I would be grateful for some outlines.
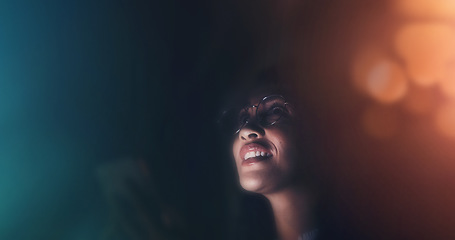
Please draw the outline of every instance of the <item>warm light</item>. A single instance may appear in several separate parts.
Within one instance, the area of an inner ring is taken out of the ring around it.
[[[398,53],[404,60],[411,79],[415,81],[418,85],[425,86],[429,86],[444,78],[445,71],[445,67],[448,62],[455,54],[455,32],[450,25],[439,23],[422,23],[418,24],[413,24],[403,27],[397,34],[395,45]]]
[[[402,14],[409,17],[441,19],[455,19],[455,0],[392,0],[393,4],[394,4],[396,9]]]
[[[353,78],[351,78],[356,89],[363,93],[367,92],[366,91],[366,86],[368,73],[373,65],[378,62],[385,57],[382,50],[372,47],[368,47],[361,49],[355,57],[353,61],[351,72]]]
[[[399,122],[398,115],[396,111],[388,107],[382,106],[370,106],[364,113],[362,118],[362,122],[365,132],[370,135],[377,138],[386,138],[394,136],[398,130]]]
[[[403,105],[405,109],[412,113],[417,114],[424,114],[428,113],[432,110],[435,103],[435,98],[434,94],[433,89],[429,88],[422,88],[416,87],[409,90],[407,95],[406,96],[403,100]]]
[[[449,103],[439,107],[435,120],[435,123],[438,130],[444,135],[453,138],[455,138],[455,104],[453,103]]]
[[[445,73],[446,73],[443,79],[439,82],[439,86],[443,94],[448,97],[455,98],[455,63],[453,60],[451,63],[446,65]]]
[[[354,83],[358,89],[372,97],[376,100],[382,103],[392,103],[402,98],[406,93],[408,86],[407,78],[401,68],[398,64],[388,59],[378,51],[371,50],[373,51],[366,51],[361,53],[355,60],[352,71]]]
[[[383,60],[372,67],[367,77],[367,90],[371,95],[372,97],[381,102],[386,103],[391,103],[396,101],[400,99],[404,96],[406,92],[408,87],[406,78],[400,67],[397,64],[387,60]]]

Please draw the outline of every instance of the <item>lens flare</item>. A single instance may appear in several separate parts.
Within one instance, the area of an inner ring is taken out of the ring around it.
[[[439,23],[418,23],[414,24],[410,24],[402,27],[396,36],[395,45],[397,52],[406,62],[406,67],[411,79],[415,81],[415,83],[421,86],[430,86],[436,83],[444,77],[446,65],[455,54],[455,31],[450,25]]]
[[[399,120],[397,111],[391,108],[384,106],[370,106],[364,113],[362,117],[362,123],[364,131],[369,135],[376,138],[382,139],[389,138],[397,134],[399,126]]]

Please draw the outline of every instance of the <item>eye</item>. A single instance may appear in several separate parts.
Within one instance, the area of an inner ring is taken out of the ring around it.
[[[281,107],[275,107],[271,109],[269,113],[270,114],[279,115],[281,116],[284,112],[285,110]]]
[[[287,110],[282,106],[272,106],[263,116],[262,121],[264,125],[269,125],[273,124],[277,121],[282,117],[287,114]]]
[[[284,113],[285,115],[286,109],[283,109],[285,108],[281,106],[275,106],[271,108],[267,113],[267,115],[271,116],[269,115],[282,116]]]

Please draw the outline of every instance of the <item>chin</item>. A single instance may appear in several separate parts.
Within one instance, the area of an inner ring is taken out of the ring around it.
[[[269,192],[273,187],[269,185],[271,184],[267,184],[261,179],[254,178],[252,179],[242,179],[240,183],[243,189],[247,191],[256,193],[263,194]]]
[[[264,195],[275,193],[280,191],[292,185],[289,179],[279,175],[269,174],[247,174],[240,177],[240,184],[243,189],[247,191]]]
[[[257,192],[262,188],[261,185],[261,181],[254,179],[250,179],[248,180],[244,180],[240,182],[243,189],[247,191],[253,192]]]

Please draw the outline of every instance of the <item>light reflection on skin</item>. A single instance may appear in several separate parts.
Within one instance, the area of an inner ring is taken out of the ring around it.
[[[310,218],[310,199],[308,194],[300,181],[298,181],[299,167],[298,161],[304,161],[299,156],[296,141],[295,128],[291,119],[294,113],[290,110],[290,118],[286,118],[282,117],[278,122],[270,126],[262,126],[255,120],[256,108],[249,108],[248,112],[250,116],[248,124],[243,127],[235,138],[233,145],[233,152],[241,186],[248,191],[264,195],[270,201],[274,214],[278,235],[281,240],[295,240],[301,234],[312,229]],[[250,165],[241,164],[244,160],[240,153],[243,146],[254,142],[263,143],[273,155],[271,157],[256,162]],[[253,97],[250,101],[250,105],[257,105],[264,95]]]

